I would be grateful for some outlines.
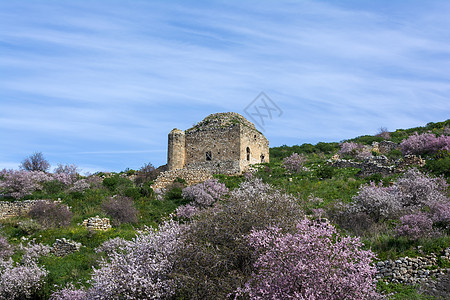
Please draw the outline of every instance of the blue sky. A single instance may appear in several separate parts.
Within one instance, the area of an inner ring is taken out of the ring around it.
[[[166,163],[167,134],[173,128],[187,129],[211,113],[233,111],[245,115],[244,109],[263,90],[284,113],[266,121],[263,129],[272,146],[335,141],[366,134],[375,134],[381,126],[390,130],[419,126],[448,119],[450,114],[450,1],[155,1],[78,1],[20,1],[0,0],[0,168],[17,168],[23,158],[37,151],[42,152],[52,165],[75,163],[85,172],[123,170],[127,167],[137,169],[149,161],[156,166]]]

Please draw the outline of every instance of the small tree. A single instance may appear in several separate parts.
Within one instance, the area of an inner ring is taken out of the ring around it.
[[[20,166],[21,169],[29,171],[40,171],[45,172],[50,168],[50,164],[49,163],[44,157],[42,153],[43,152],[35,152],[35,153],[24,159],[24,160]]]
[[[375,278],[376,268],[370,265],[375,256],[370,250],[362,250],[363,245],[358,238],[340,236],[332,225],[313,222],[305,219],[298,223],[296,230],[293,234],[284,232],[278,227],[271,227],[267,229],[251,232],[249,236],[250,245],[254,248],[258,257],[254,265],[256,270],[241,292],[249,295],[251,299],[375,299],[379,297],[375,290]]]
[[[102,203],[102,208],[108,215],[112,217],[112,221],[114,225],[118,226],[122,223],[133,223],[137,222],[137,218],[138,210],[135,208],[133,200],[131,198],[123,196],[118,196],[114,197],[111,197]]]
[[[142,183],[155,180],[159,174],[159,171],[150,163],[148,163],[143,166],[137,171],[137,176],[135,180],[137,184],[142,184]]]
[[[303,166],[303,165],[307,160],[307,159],[303,154],[293,153],[292,155],[283,159],[283,167],[289,171],[294,172],[298,172],[302,170]]]
[[[31,208],[28,214],[34,219],[39,222],[42,226],[46,228],[57,227],[64,227],[69,225],[72,219],[73,215],[72,213],[66,205],[59,203],[47,201],[37,201]]]

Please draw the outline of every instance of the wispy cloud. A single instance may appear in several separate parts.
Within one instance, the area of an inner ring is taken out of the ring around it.
[[[440,121],[448,118],[450,110],[448,98],[450,84],[450,39],[448,35],[450,6],[446,1],[412,2],[379,1],[372,3],[318,1],[238,2],[214,1],[203,3],[133,1],[129,3],[97,0],[88,2],[68,1],[0,2],[0,136],[9,146],[0,148],[3,163],[0,167],[9,166],[34,151],[48,152],[52,161],[76,163],[113,170],[128,167],[136,167],[150,161],[157,165],[165,163],[166,134],[174,127],[186,129],[210,113],[225,111],[243,112],[244,107],[263,89],[285,112],[282,119],[275,119],[266,127],[266,134],[273,145],[336,140],[374,132],[382,125],[391,129],[422,125],[430,121]]]

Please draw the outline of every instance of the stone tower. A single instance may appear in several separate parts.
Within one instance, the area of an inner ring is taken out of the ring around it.
[[[168,138],[168,161],[167,165],[169,170],[182,169],[185,163],[185,132],[179,129],[175,128],[169,133]]]

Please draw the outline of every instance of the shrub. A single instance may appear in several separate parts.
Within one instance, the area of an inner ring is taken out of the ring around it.
[[[138,210],[135,208],[133,200],[131,198],[123,196],[118,196],[114,197],[111,197],[102,203],[102,208],[105,213],[111,216],[113,224],[117,226],[123,223],[136,223],[137,221]]]
[[[305,219],[299,222],[294,233],[285,233],[278,227],[272,227],[262,230],[253,230],[248,237],[250,245],[254,248],[258,257],[254,265],[256,269],[242,291],[252,299],[373,299],[378,298],[375,288],[374,277],[377,269],[370,265],[375,256],[371,251],[362,250],[363,245],[358,238],[340,236],[334,227],[328,224],[322,224]]]
[[[307,159],[303,154],[299,155],[298,153],[293,153],[292,155],[283,159],[283,167],[288,170],[292,172],[298,172],[302,170],[303,166],[303,165],[307,160]]]
[[[316,174],[318,178],[323,179],[328,179],[332,178],[335,173],[335,169],[333,166],[327,165],[322,165],[316,170]]]
[[[199,207],[205,207],[210,206],[218,200],[224,195],[230,191],[226,188],[225,184],[221,183],[216,179],[210,179],[198,184],[187,187],[182,190],[182,197],[187,200],[192,201],[192,205]]]
[[[449,201],[443,202],[439,202],[437,201],[430,204],[430,209],[431,217],[433,221],[435,226],[444,230],[446,230],[450,229],[450,203]]]
[[[398,215],[402,207],[396,189],[392,187],[383,187],[381,183],[377,185],[372,182],[369,184],[362,185],[357,194],[352,198],[354,202],[349,208],[351,213],[363,212],[369,216],[376,222],[386,218],[390,218]]]
[[[0,191],[3,193],[8,194],[12,197],[18,199],[23,197],[32,193],[36,190],[42,189],[42,183],[52,180],[51,176],[45,173],[40,171],[10,170],[3,169],[0,173]]]
[[[426,133],[420,134],[416,133],[410,136],[400,144],[401,149],[404,154],[413,154],[418,155],[422,154],[435,153],[440,150],[450,151],[450,136],[443,135],[438,137],[431,133]]]
[[[73,285],[69,284],[68,286],[60,290],[55,292],[50,296],[50,300],[62,300],[60,299],[69,300],[87,300],[89,299],[87,291],[83,289],[76,289]]]
[[[156,179],[160,172],[150,163],[143,165],[137,172],[137,175],[135,181],[137,184],[141,184],[149,181],[153,181]]]
[[[218,202],[214,206],[204,209],[190,225],[186,233],[186,240],[176,253],[177,259],[174,272],[180,282],[179,292],[182,297],[190,299],[226,299],[227,295],[243,285],[250,275],[254,259],[252,251],[244,236],[254,229],[263,229],[268,226],[277,224],[283,228],[293,227],[299,219],[303,217],[303,213],[294,197],[284,194],[256,178],[242,183],[240,187],[230,192],[230,197]]]
[[[398,193],[402,206],[411,208],[424,206],[436,201],[442,202],[447,200],[446,192],[448,185],[444,178],[434,178],[422,173],[416,169],[410,169],[402,175],[397,181],[394,186],[398,191]]]
[[[35,153],[24,159],[24,160],[20,166],[21,169],[28,171],[37,171],[46,172],[50,167],[50,166],[49,162],[45,159],[42,153],[43,152],[35,152]]]
[[[71,192],[77,192],[82,193],[86,191],[86,190],[90,188],[90,185],[86,179],[81,179],[77,181],[76,181],[73,185],[69,190]]]
[[[446,156],[441,158],[435,159],[430,159],[426,160],[426,162],[425,169],[437,175],[442,175],[446,177],[450,177],[450,155],[447,154]]]
[[[44,228],[59,227],[64,227],[69,225],[72,219],[73,215],[67,206],[63,204],[49,201],[37,201],[31,208],[28,215],[40,223]]]
[[[429,214],[422,212],[411,214],[400,217],[400,223],[395,229],[397,236],[404,236],[412,240],[416,240],[420,238],[427,237],[431,235],[433,231],[432,224],[433,226],[433,222]]]
[[[0,261],[0,299],[8,300],[17,299],[28,299],[37,294],[43,284],[47,271],[43,268],[38,266],[36,262],[32,261],[22,265],[13,263],[12,259],[5,261]]]
[[[2,260],[9,257],[13,254],[13,247],[11,246],[6,238],[0,235],[0,260]]]
[[[179,247],[183,227],[177,223],[172,221],[167,221],[160,225],[158,230],[148,229],[140,233],[131,241],[122,244],[118,243],[117,248],[109,253],[106,258],[101,260],[99,269],[95,267],[91,282],[92,287],[87,291],[91,299],[161,299],[170,298],[175,292],[176,283],[170,275],[173,267],[173,254]]]
[[[42,229],[40,224],[34,220],[30,219],[26,219],[28,220],[23,220],[17,223],[19,231],[20,229],[24,234],[29,235],[30,235]]]
[[[354,142],[346,142],[342,143],[340,147],[341,147],[338,153],[344,155],[355,155],[362,149],[362,145]]]

